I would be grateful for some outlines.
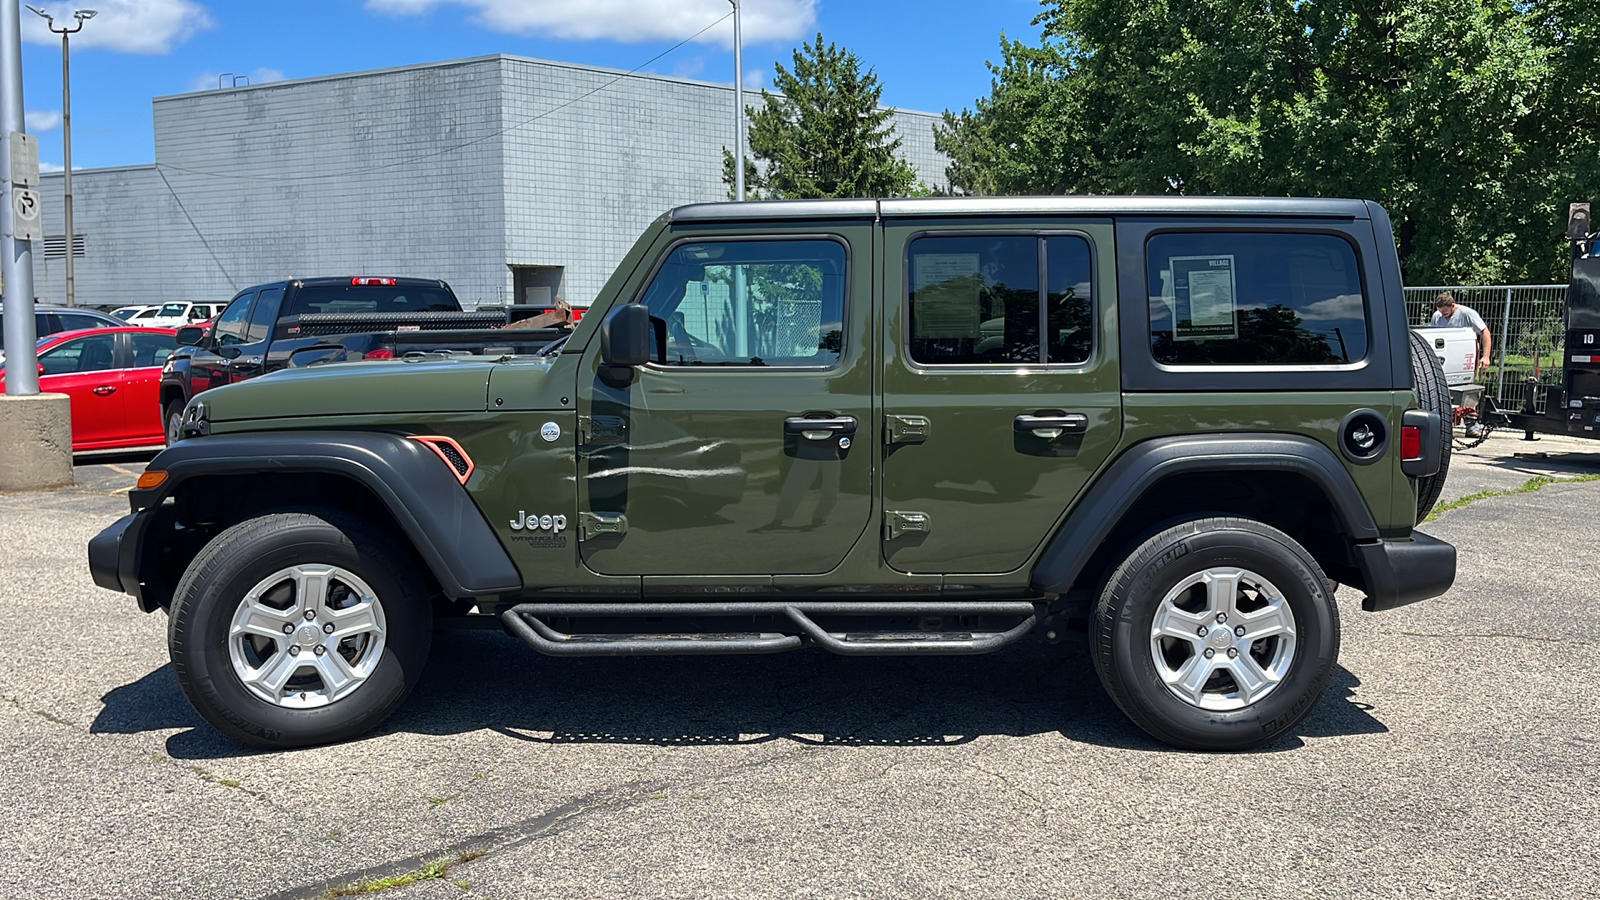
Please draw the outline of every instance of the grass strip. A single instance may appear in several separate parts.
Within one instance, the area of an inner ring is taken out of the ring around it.
[[[1481,500],[1511,495],[1537,492],[1549,484],[1589,482],[1600,480],[1600,472],[1573,476],[1536,476],[1519,486],[1511,489],[1482,491],[1436,505],[1422,524],[1428,523],[1437,519],[1444,513],[1467,506]]]
[[[485,855],[485,851],[474,850],[460,852],[454,856],[435,860],[412,871],[389,877],[331,888],[322,895],[324,900],[373,894],[423,881],[442,878],[454,867]]]

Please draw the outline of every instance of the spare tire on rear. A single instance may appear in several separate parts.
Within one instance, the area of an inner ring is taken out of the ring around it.
[[[1410,331],[1412,369],[1418,404],[1421,409],[1439,412],[1441,427],[1438,436],[1440,443],[1440,464],[1437,474],[1416,478],[1417,522],[1421,522],[1435,506],[1445,483],[1450,463],[1453,433],[1453,408],[1441,361],[1434,353],[1427,339],[1415,331]]]

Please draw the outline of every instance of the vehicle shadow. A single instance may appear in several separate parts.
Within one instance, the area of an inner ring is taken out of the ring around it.
[[[548,659],[501,633],[437,634],[429,665],[412,697],[375,733],[450,735],[489,730],[509,739],[547,744],[734,745],[779,741],[838,746],[932,746],[962,744],[990,735],[1022,736],[1055,733],[1073,741],[1137,751],[1178,752],[1148,737],[1126,719],[1101,690],[1081,641],[1021,647],[986,656],[930,658],[843,658],[815,649],[775,656]],[[92,732],[132,733],[180,728],[167,742],[167,753],[179,759],[215,759],[254,753],[211,729],[192,711],[166,665],[133,683],[110,691]],[[1305,738],[1386,732],[1369,707],[1352,699],[1358,678],[1339,666],[1322,703],[1294,733],[1265,748],[1266,753],[1297,748]]]

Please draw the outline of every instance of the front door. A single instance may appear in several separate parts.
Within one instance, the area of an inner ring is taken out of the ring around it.
[[[1122,425],[1116,347],[1113,232],[1109,222],[1043,220],[1026,228],[946,224],[889,226],[885,232],[883,328],[896,338],[884,360],[884,556],[892,568],[907,573],[1004,574],[1022,568],[1119,440]]]
[[[599,341],[592,341],[580,372],[579,501],[582,559],[603,574],[719,575],[759,585],[772,574],[823,574],[836,566],[871,527],[874,416],[871,332],[871,228],[863,222],[804,237],[686,238],[672,245],[637,297],[650,309],[656,344],[653,362],[636,369],[608,374],[598,360]]]
[[[207,339],[193,349],[190,359],[190,377],[192,394],[229,383],[232,379],[232,368],[242,355],[240,347],[245,341],[246,326],[256,292],[251,290],[236,297],[214,323]],[[247,359],[241,365],[249,364]]]
[[[122,377],[115,365],[117,332],[98,332],[64,342],[39,355],[39,364],[42,368],[39,384],[42,392],[67,394],[70,398],[73,447],[79,450],[95,449],[116,443],[122,435],[125,425],[126,396],[122,389]]]

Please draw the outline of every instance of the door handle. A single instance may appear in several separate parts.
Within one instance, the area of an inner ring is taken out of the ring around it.
[[[94,388],[92,392],[98,396],[108,396],[115,393],[116,389],[114,386],[102,385]]]
[[[1088,427],[1087,415],[1072,413],[1056,415],[1018,415],[1014,421],[1014,428],[1018,433],[1029,434],[1045,440],[1053,440],[1065,434],[1081,434],[1086,432]]]
[[[849,437],[854,435],[858,426],[857,419],[849,416],[811,418],[797,416],[784,419],[784,434],[789,435],[798,435],[808,440],[824,441],[834,437]]]
[[[231,368],[245,368],[258,365],[262,362],[261,357],[253,357],[247,360],[243,359],[233,361],[230,365]]]

